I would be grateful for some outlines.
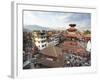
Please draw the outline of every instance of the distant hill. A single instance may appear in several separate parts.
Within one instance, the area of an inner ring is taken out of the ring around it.
[[[47,30],[45,31],[52,30],[61,30],[66,28],[61,27],[63,28],[59,27],[57,29],[53,28],[54,29],[46,27],[38,25],[25,25],[23,28],[24,33],[25,31],[28,32],[32,32],[34,30]],[[76,27],[79,31],[83,31],[82,32],[87,30],[91,31],[91,27]]]
[[[24,32],[26,30],[27,31],[40,30],[52,30],[52,29],[45,27],[37,25],[28,25],[24,26]]]
[[[31,32],[31,30],[24,28],[23,27],[23,32]]]

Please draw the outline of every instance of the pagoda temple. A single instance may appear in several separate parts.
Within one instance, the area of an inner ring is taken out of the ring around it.
[[[69,24],[70,28],[69,28],[65,31],[68,33],[64,34],[65,39],[66,37],[66,41],[64,41],[64,42],[61,46],[62,50],[65,52],[70,53],[74,53],[75,55],[82,56],[86,56],[85,52],[86,54],[86,51],[84,47],[83,47],[79,41],[79,39],[80,41],[82,37],[79,31],[75,28],[76,24]]]

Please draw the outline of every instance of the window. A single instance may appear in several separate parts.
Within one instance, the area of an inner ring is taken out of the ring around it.
[[[43,43],[43,41],[40,42]]]
[[[44,47],[44,45],[41,46]]]
[[[46,41],[46,40],[42,40],[41,43],[47,42]]]

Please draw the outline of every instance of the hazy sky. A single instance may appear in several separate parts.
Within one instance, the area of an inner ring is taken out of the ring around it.
[[[66,12],[67,13],[63,12],[51,12],[37,11],[24,11],[24,25],[39,25],[45,27],[55,28],[59,28],[60,29],[61,28],[66,29],[70,23],[74,23],[78,26],[76,27],[91,27],[91,14],[87,13],[80,13]]]

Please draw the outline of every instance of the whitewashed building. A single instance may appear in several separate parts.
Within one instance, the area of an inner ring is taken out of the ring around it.
[[[50,44],[55,45],[59,44],[59,39],[58,35],[53,35],[55,36],[50,37],[50,43],[49,41],[48,45],[52,45]]]
[[[89,40],[87,44],[86,50],[90,52],[91,52],[91,41]]]
[[[47,45],[47,37],[45,36],[47,36],[45,32],[41,31],[35,31],[31,34],[33,35],[33,39],[35,44],[38,48],[40,50],[44,49]]]

